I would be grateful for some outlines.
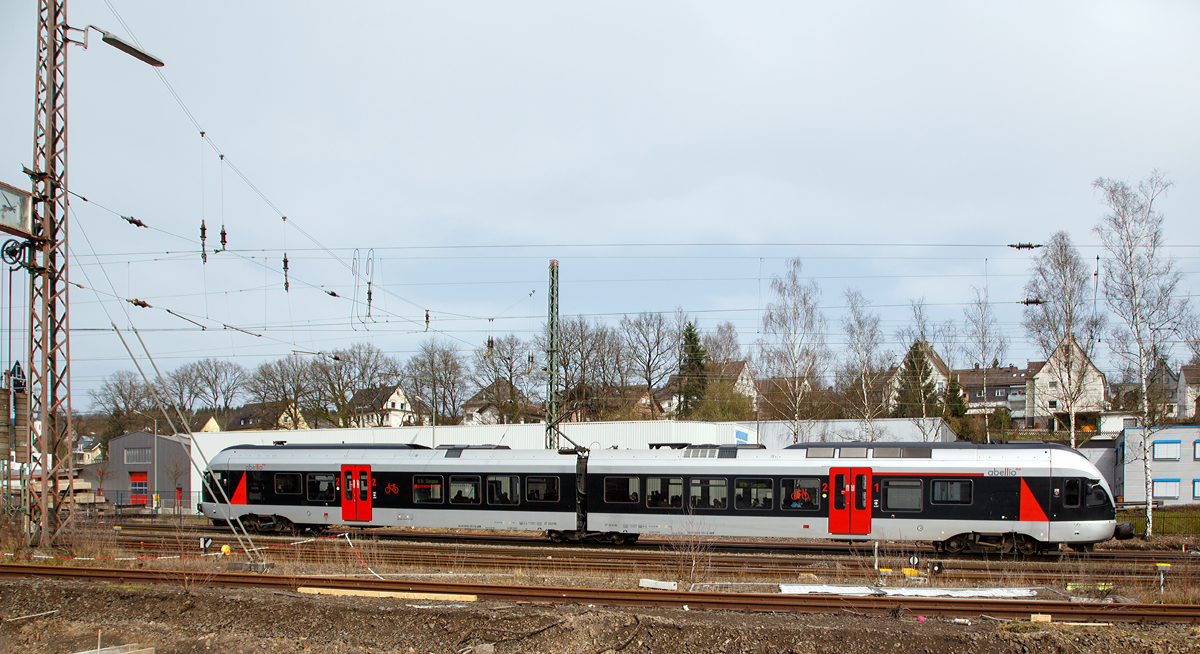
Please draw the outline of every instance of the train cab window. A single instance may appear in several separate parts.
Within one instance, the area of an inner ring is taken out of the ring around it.
[[[441,504],[443,500],[442,476],[414,476],[413,481],[413,499],[414,503],[423,504]]]
[[[247,502],[262,502],[264,497],[265,477],[265,473],[258,471],[249,471],[247,474]]]
[[[1077,507],[1080,505],[1081,493],[1081,487],[1080,480],[1076,478],[1064,479],[1063,492],[1063,505],[1066,507]]]
[[[682,500],[683,490],[683,479],[678,477],[667,478],[663,477],[648,477],[646,488],[646,506],[653,508],[681,508],[683,504]]]
[[[480,483],[480,478],[477,476],[457,476],[453,475],[449,477],[450,485],[450,492],[451,496],[449,502],[452,504],[480,504],[480,495],[479,491]]]
[[[813,478],[784,478],[782,484],[783,508],[793,510],[814,510],[819,509],[821,504],[820,493],[821,483],[819,479]]]
[[[920,511],[922,501],[922,483],[918,480],[893,480],[885,480],[882,485],[883,503],[884,509],[890,511]]]
[[[604,482],[604,501],[607,503],[639,503],[638,491],[639,487],[639,478],[635,477],[605,477]]]
[[[932,484],[931,504],[972,504],[972,483],[968,480],[933,480]]]
[[[773,508],[773,481],[768,478],[754,478],[744,479],[735,479],[735,508],[751,510],[768,510]]]
[[[691,478],[689,497],[689,504],[692,508],[709,509],[727,509],[727,481],[723,478]]]
[[[1088,492],[1086,496],[1086,506],[1090,508],[1095,507],[1105,506],[1109,505],[1109,499],[1108,495],[1098,480],[1088,480]]]
[[[307,499],[312,502],[333,502],[337,500],[336,491],[336,482],[337,478],[335,474],[327,473],[312,473],[307,475]]]
[[[222,497],[221,490],[224,484],[224,477],[223,473],[210,471],[205,473],[205,482],[202,486],[202,501],[209,503],[222,503],[225,501]]]
[[[520,480],[518,476],[505,476],[489,475],[487,479],[487,497],[489,505],[515,505],[520,503]]]
[[[559,477],[528,477],[526,480],[526,500],[536,502],[558,502],[560,497],[559,488]]]
[[[276,473],[274,476],[275,492],[278,495],[292,495],[302,493],[302,486],[301,475],[298,473]]]

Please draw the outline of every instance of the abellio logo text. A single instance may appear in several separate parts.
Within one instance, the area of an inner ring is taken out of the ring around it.
[[[1001,469],[994,469],[990,470],[985,473],[986,476],[999,476],[1003,477],[1018,476],[1019,474],[1020,468],[1005,468]]]

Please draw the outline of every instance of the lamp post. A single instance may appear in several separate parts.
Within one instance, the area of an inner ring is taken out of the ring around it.
[[[68,214],[67,133],[67,44],[87,45],[88,29],[100,31],[105,42],[152,65],[161,66],[163,62],[99,28],[73,28],[66,23],[66,0],[39,0],[35,102],[34,153],[32,168],[26,170],[32,181],[33,210],[30,239],[25,242],[25,267],[30,271],[29,368],[30,403],[43,423],[38,458],[42,470],[40,495],[33,501],[32,488],[22,489],[28,500],[28,533],[37,534],[36,544],[48,548],[74,514],[73,439],[71,420],[69,340],[69,304],[67,222]],[[51,455],[61,448],[69,455],[51,462]],[[83,43],[70,39],[71,31],[84,33]],[[65,505],[67,515],[65,523],[58,518]],[[65,490],[61,488],[60,477],[66,477]]]

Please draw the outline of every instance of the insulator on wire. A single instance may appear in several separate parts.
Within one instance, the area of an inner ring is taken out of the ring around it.
[[[206,227],[205,222],[202,218],[202,222],[200,228],[200,237],[202,248],[202,263],[207,263],[206,240]]]
[[[486,356],[491,357],[494,353],[494,341],[493,337],[489,336],[487,340],[487,352]]]
[[[227,235],[226,230],[224,225],[222,225],[220,233],[221,252],[227,249]]]
[[[372,282],[368,281],[367,288],[366,298],[367,302],[367,308],[366,315],[368,319],[371,318],[372,296]]]
[[[283,266],[283,272],[285,280],[284,285],[285,292],[288,292],[290,287],[288,276],[288,258],[285,252],[282,262]]]
[[[425,331],[428,332],[430,324],[430,312],[427,308],[425,311]]]

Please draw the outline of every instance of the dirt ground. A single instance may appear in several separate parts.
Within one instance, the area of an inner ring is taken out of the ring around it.
[[[227,653],[427,653],[479,654],[521,652],[585,653],[784,652],[1017,653],[1200,652],[1200,629],[1182,625],[1140,625],[1101,627],[1007,623],[972,619],[970,626],[933,618],[921,622],[912,614],[873,619],[846,614],[774,614],[491,603],[455,604],[300,595],[293,592],[172,586],[119,586],[87,583],[6,579],[0,582],[0,653],[67,654],[96,648],[98,631],[103,647],[132,643],[155,647],[158,654]],[[51,611],[57,612],[36,618],[18,618]]]

